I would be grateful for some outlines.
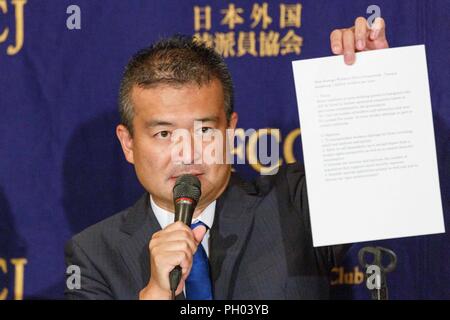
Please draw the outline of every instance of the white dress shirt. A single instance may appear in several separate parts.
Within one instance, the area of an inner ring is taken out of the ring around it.
[[[197,218],[193,219],[192,224],[193,224],[199,221],[203,222],[208,228],[208,229],[202,241],[202,244],[209,258],[209,240],[210,230],[213,224],[214,218],[215,213],[216,201],[211,202]],[[151,195],[150,194],[151,206],[153,211],[162,229],[163,229],[170,224],[174,222],[175,214],[160,207],[155,203]]]

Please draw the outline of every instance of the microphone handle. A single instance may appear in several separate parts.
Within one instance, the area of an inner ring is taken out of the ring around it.
[[[172,299],[175,300],[175,292],[181,280],[182,274],[182,270],[180,266],[176,266],[169,274],[170,290],[171,288],[172,295]]]
[[[175,200],[175,222],[181,221],[190,227],[192,221],[193,213],[195,209],[195,202],[191,199],[185,198]],[[175,299],[175,292],[178,286],[181,279],[182,274],[182,270],[180,266],[176,266],[169,274],[170,288],[172,292],[172,298]]]
[[[175,222],[180,221],[184,223],[188,226],[192,225],[191,224],[193,215],[195,208],[196,205],[194,200],[187,198],[180,198],[182,199],[177,199],[175,202]]]

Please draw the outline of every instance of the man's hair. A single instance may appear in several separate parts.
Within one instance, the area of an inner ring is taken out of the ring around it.
[[[165,84],[177,86],[186,84],[195,83],[200,86],[210,83],[212,80],[217,79],[221,82],[224,95],[224,106],[226,117],[229,122],[233,111],[233,86],[231,76],[227,67],[221,56],[212,48],[208,47],[203,43],[191,36],[176,35],[171,37],[160,40],[149,47],[141,50],[131,58],[127,65],[121,82],[119,96],[119,110],[122,124],[127,127],[131,135],[133,134],[133,127],[132,123],[134,115],[134,109],[132,103],[131,96],[132,88],[136,85],[143,88],[149,88],[154,87],[160,84]]]

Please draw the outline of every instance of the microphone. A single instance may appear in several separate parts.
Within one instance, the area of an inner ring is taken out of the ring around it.
[[[197,177],[189,174],[178,176],[173,189],[173,198],[175,209],[175,217],[174,222],[181,221],[189,226],[191,225],[193,214],[201,195],[201,183]],[[175,300],[175,292],[181,279],[182,274],[182,270],[180,266],[176,266],[170,273],[169,276],[170,288],[172,292],[172,299]]]

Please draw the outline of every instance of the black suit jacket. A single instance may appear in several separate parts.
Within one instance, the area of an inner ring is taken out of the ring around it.
[[[282,166],[278,173],[272,176],[263,176],[252,183],[247,183],[233,174],[226,190],[217,200],[215,218],[210,234],[210,265],[215,299],[329,299],[329,272],[349,246],[340,246],[313,248],[305,179],[303,167],[298,164]],[[139,291],[148,283],[150,276],[150,263],[148,245],[152,234],[161,229],[151,208],[148,194],[144,194],[135,205],[87,229],[75,236],[67,243],[65,251],[67,265],[77,264],[81,270],[81,289],[70,290],[66,288],[66,297],[72,299],[137,299]],[[178,299],[184,298],[181,294]]]

